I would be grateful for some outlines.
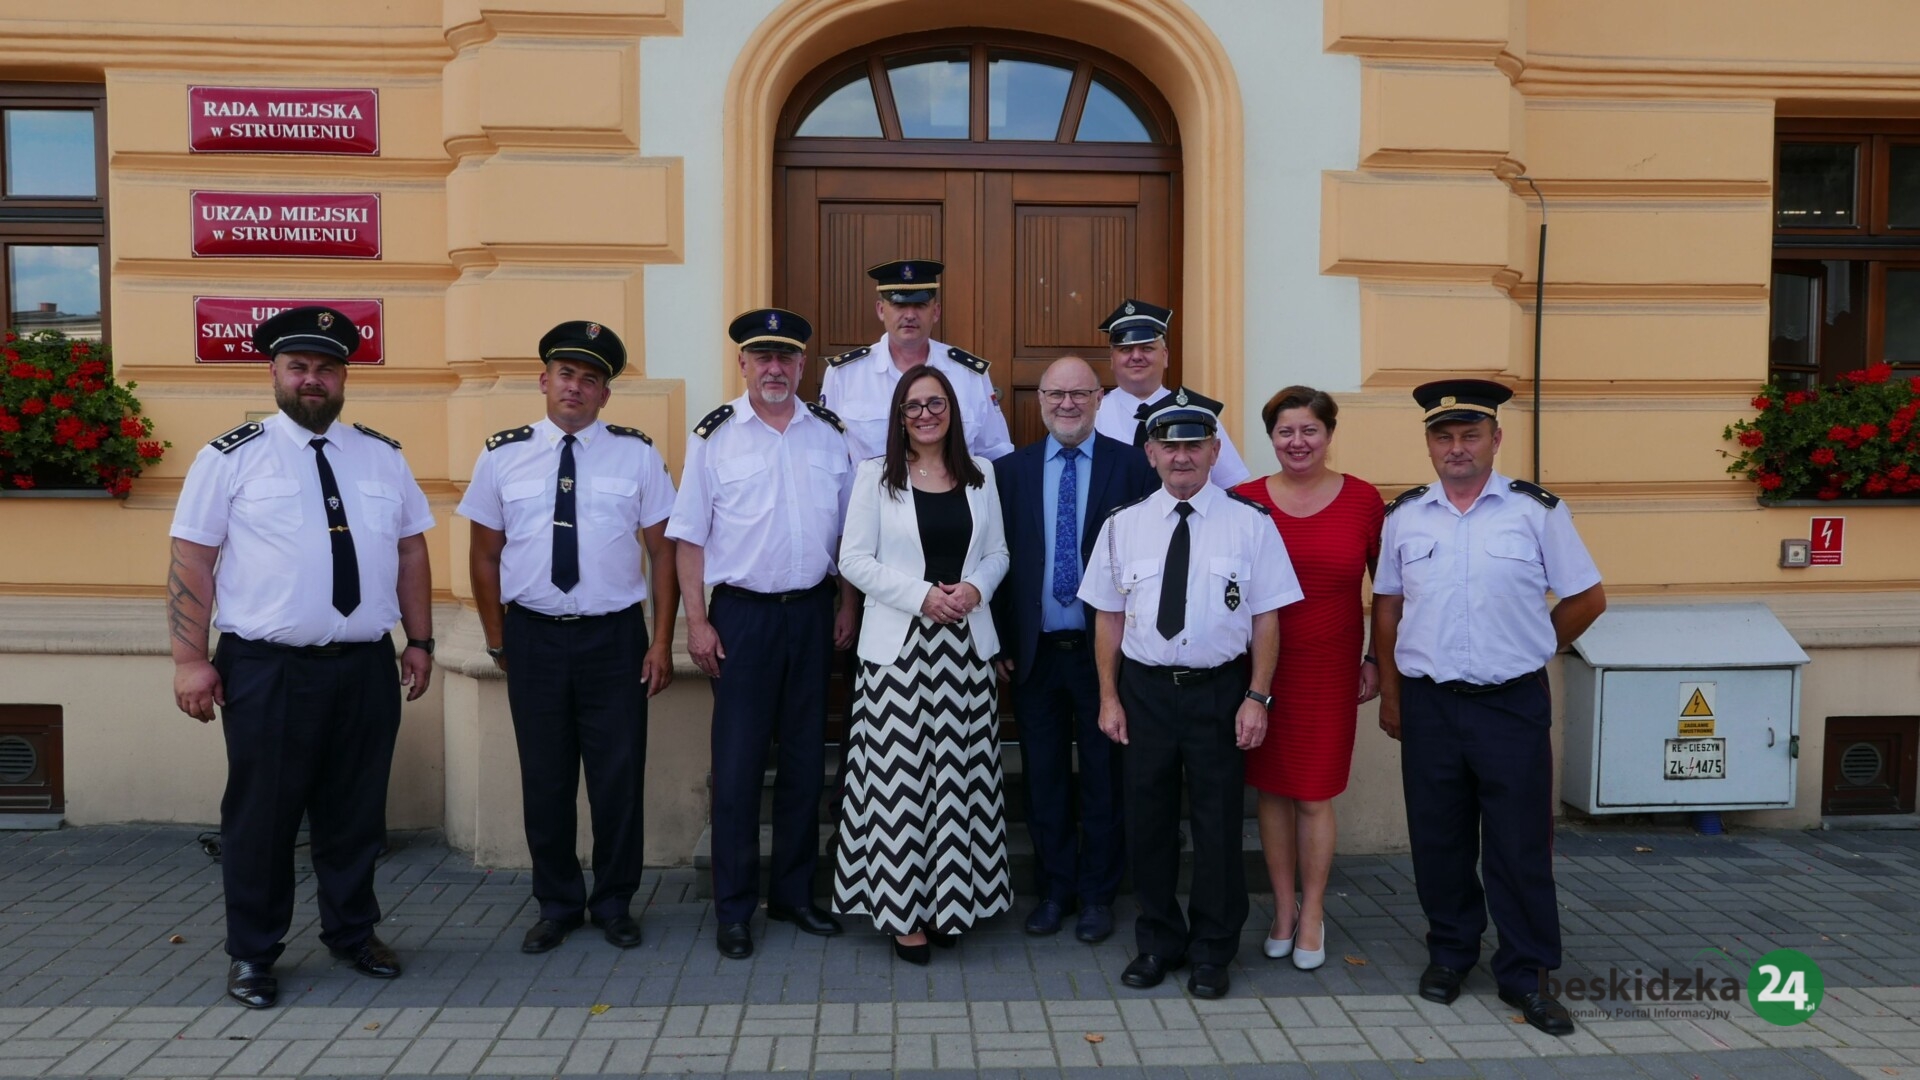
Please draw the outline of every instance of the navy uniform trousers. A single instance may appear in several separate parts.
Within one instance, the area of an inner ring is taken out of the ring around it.
[[[228,929],[226,949],[232,959],[270,963],[282,953],[294,909],[294,849],[303,813],[310,823],[310,856],[316,878],[322,941],[332,949],[352,950],[371,936],[382,915],[373,888],[375,862],[384,845],[388,781],[401,712],[398,664],[390,641],[299,648],[221,635],[214,660],[226,696],[222,716],[229,776],[221,806],[221,859]]]
[[[1561,966],[1561,942],[1552,869],[1552,805],[1551,700],[1545,672],[1488,692],[1461,693],[1419,676],[1402,680],[1402,773],[1417,894],[1429,921],[1428,943],[1431,962],[1464,972],[1477,962],[1490,907],[1499,942],[1490,966],[1500,989],[1518,994],[1538,990],[1539,972]]]
[[[812,589],[782,594],[752,594],[725,586],[715,587],[708,614],[725,651],[719,678],[712,680],[714,708],[711,736],[712,799],[711,822],[714,905],[718,924],[748,923],[759,901],[759,809],[770,743],[778,744],[772,812],[773,836],[768,902],[795,909],[809,907],[818,852],[827,690],[832,655],[835,587],[830,579]]]
[[[1043,895],[1067,908],[1075,901],[1105,905],[1113,903],[1123,873],[1125,832],[1120,818],[1122,798],[1119,748],[1098,729],[1099,686],[1090,633],[1041,634],[1028,677],[1013,688],[1014,715],[1019,727],[1028,809],[1027,818],[1043,880]],[[1074,774],[1076,744],[1078,755],[1077,786]],[[1075,825],[1076,786],[1079,824]]]
[[[1178,684],[1163,670],[1123,659],[1117,688],[1127,719],[1128,743],[1123,752],[1126,837],[1139,913],[1135,927],[1137,950],[1173,961],[1188,957],[1198,963],[1225,965],[1234,959],[1249,908],[1241,851],[1244,754],[1237,746],[1235,716],[1249,686],[1250,666],[1244,657],[1217,668],[1203,681]],[[1183,772],[1191,815],[1193,868],[1188,917],[1182,913],[1176,894],[1180,855],[1179,832]]]
[[[504,628],[509,700],[520,761],[525,829],[533,865],[533,891],[543,919],[570,920],[586,912],[603,921],[629,914],[629,904],[640,883],[644,854],[644,785],[648,730],[647,686],[640,680],[648,639],[644,603],[604,615],[561,621],[509,604]],[[577,854],[577,791],[584,764],[592,830],[593,889],[589,896]]]

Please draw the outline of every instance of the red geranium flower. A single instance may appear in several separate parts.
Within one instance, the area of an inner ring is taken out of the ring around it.
[[[1785,397],[1785,404],[1790,407],[1805,404],[1810,400],[1810,396],[1806,392],[1798,391],[1789,391]],[[1915,381],[1920,383],[1920,377],[1917,377]]]
[[[1881,429],[1877,424],[1870,422],[1859,425],[1855,432],[1855,437],[1863,442],[1877,437]]]
[[[147,433],[145,426],[138,417],[129,415],[122,418],[120,425],[121,434],[128,438],[138,439]]]
[[[15,433],[19,431],[21,427],[20,421],[15,417],[11,415],[0,414],[0,433]]]
[[[1757,430],[1751,430],[1740,433],[1737,441],[1743,446],[1752,448],[1762,446],[1764,439],[1763,433]]]
[[[1887,382],[1893,373],[1893,368],[1891,364],[1884,362],[1879,362],[1866,368],[1864,374],[1864,382],[1874,384]]]
[[[12,483],[16,488],[23,489],[30,489],[35,486],[33,478],[29,475],[23,474],[14,474],[11,478]]]
[[[1764,412],[1772,405],[1771,400],[1767,397],[1763,395],[1752,399],[1751,404],[1756,410]]]
[[[29,397],[20,404],[19,409],[22,414],[31,416],[40,414],[45,411],[45,403],[38,398]]]
[[[50,396],[49,403],[53,408],[62,410],[71,408],[73,404],[73,398],[69,395],[57,392]]]
[[[1830,441],[1841,442],[1847,442],[1855,436],[1852,428],[1841,425],[1836,425],[1830,428],[1827,437]]]
[[[137,446],[137,453],[141,458],[149,460],[158,460],[164,452],[162,444],[156,441],[142,441]]]
[[[1762,472],[1757,475],[1756,480],[1758,484],[1763,490],[1770,491],[1778,490],[1784,483],[1784,478],[1777,474]]]
[[[1835,451],[1830,448],[1822,447],[1814,450],[1809,456],[1811,461],[1815,464],[1824,466],[1833,464],[1836,459]]]
[[[1832,488],[1824,488],[1818,492],[1816,497],[1822,500],[1835,500],[1839,498],[1841,493],[1838,489]]]

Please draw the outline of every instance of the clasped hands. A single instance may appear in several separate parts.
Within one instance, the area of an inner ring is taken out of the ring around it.
[[[921,607],[921,613],[938,623],[955,624],[966,618],[981,602],[982,597],[977,588],[970,583],[963,582],[953,585],[936,583],[929,589]]]

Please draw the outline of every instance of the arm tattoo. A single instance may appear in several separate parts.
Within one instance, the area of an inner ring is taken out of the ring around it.
[[[187,567],[176,550],[172,556],[168,580],[168,605],[169,627],[172,638],[197,651],[204,652],[207,646],[207,625],[198,613],[206,610],[207,606],[192,590],[183,574]]]

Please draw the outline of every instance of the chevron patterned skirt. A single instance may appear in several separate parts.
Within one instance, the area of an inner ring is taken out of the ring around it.
[[[996,683],[989,664],[976,657],[966,624],[944,625],[920,616],[910,628],[901,658],[886,667],[862,661],[857,675],[848,736],[832,910],[840,914],[869,916],[882,934],[905,935],[924,929],[953,934],[1011,908],[1012,898],[1006,843],[1003,772],[997,733]]]

